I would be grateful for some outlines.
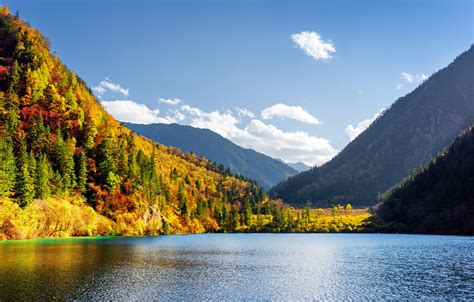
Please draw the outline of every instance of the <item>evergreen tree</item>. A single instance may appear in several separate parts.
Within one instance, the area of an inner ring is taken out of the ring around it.
[[[50,187],[51,169],[48,159],[42,154],[40,154],[37,161],[36,170],[36,198],[44,199],[49,197],[51,193]]]
[[[116,167],[115,156],[114,140],[110,137],[106,137],[101,143],[98,147],[98,155],[97,157],[98,167],[100,171],[102,183],[109,191],[115,190],[118,186],[117,165]]]
[[[239,220],[240,220],[237,206],[233,204],[232,208],[229,221],[229,231],[234,231],[238,229],[239,225]]]
[[[54,165],[56,169],[60,174],[62,183],[61,187],[66,191],[68,191],[73,188],[75,183],[74,158],[73,156],[74,152],[75,140],[70,139],[66,142],[64,141],[60,130],[58,129],[56,137],[56,143],[53,149],[53,153]]]
[[[82,151],[77,154],[75,163],[76,181],[76,187],[78,191],[82,194],[85,193],[86,189],[87,179],[87,161],[86,163],[87,158],[83,151]]]
[[[201,217],[202,217],[206,216],[207,212],[208,205],[205,199],[201,197],[200,197],[198,201],[197,211],[197,215]]]
[[[0,197],[7,197],[11,196],[14,188],[15,182],[15,176],[16,172],[15,161],[13,150],[13,146],[10,137],[0,137]]]
[[[180,210],[181,216],[185,216],[188,215],[189,210],[188,207],[188,201],[187,199],[183,194],[180,200]]]
[[[249,226],[250,226],[251,223],[252,211],[248,198],[246,198],[244,203],[243,220],[243,224]]]
[[[23,139],[20,142],[19,158],[18,163],[18,167],[16,179],[16,193],[18,198],[18,202],[21,207],[27,206],[34,198],[35,192],[34,178],[32,178],[33,173],[30,170],[28,164],[34,162],[29,160],[29,156],[26,150],[26,145]]]

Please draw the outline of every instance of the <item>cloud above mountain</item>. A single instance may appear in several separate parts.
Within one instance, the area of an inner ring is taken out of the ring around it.
[[[92,87],[93,92],[97,95],[102,97],[105,93],[110,92],[118,94],[124,96],[128,96],[129,94],[129,89],[123,87],[119,84],[113,82],[106,77],[105,78],[105,79],[100,82],[99,85]]]
[[[383,109],[378,112],[374,114],[372,118],[366,119],[360,122],[355,126],[354,127],[351,123],[345,128],[345,132],[349,138],[350,141],[354,140],[354,139],[369,127],[383,112],[385,110]]]
[[[411,74],[407,72],[401,72],[400,76],[403,81],[403,83],[401,83],[397,84],[397,88],[395,89],[399,90],[402,89],[405,85],[418,84],[428,79],[428,76],[423,73],[419,74]]]
[[[121,121],[141,124],[162,123],[178,123],[211,130],[245,148],[250,148],[276,158],[281,158],[288,162],[303,162],[308,165],[320,165],[329,160],[338,153],[327,139],[313,136],[303,131],[285,131],[256,118],[252,112],[244,108],[237,108],[223,112],[217,111],[205,111],[176,99],[171,99],[159,102],[170,107],[167,111],[161,112],[158,108],[152,109],[145,105],[129,100],[100,101],[105,109],[116,118]],[[290,118],[312,124],[319,124],[318,120],[300,107],[278,104],[262,110],[262,118]],[[286,114],[282,113],[281,108],[286,109]]]
[[[292,119],[306,123],[313,124],[320,124],[318,119],[299,106],[291,106],[279,103],[274,105],[263,110],[260,115],[261,115],[262,119],[267,120],[277,117],[283,119],[287,118]]]
[[[335,47],[331,41],[326,41],[322,39],[319,33],[312,31],[303,31],[303,32],[292,34],[291,37],[295,44],[300,48],[304,50],[306,54],[316,60],[328,61],[332,59],[331,53],[335,53],[336,51]]]
[[[159,116],[161,110],[157,109],[151,110],[146,105],[137,103],[131,100],[114,100],[112,101],[101,101],[102,106],[115,118],[120,121],[127,122],[143,124],[160,123],[173,123],[176,121],[171,117],[163,117]]]

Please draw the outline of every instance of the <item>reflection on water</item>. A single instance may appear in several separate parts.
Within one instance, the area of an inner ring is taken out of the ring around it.
[[[208,234],[203,235],[121,238],[41,240],[0,243],[0,300],[102,299],[169,300],[253,300],[368,299],[459,298],[474,299],[474,237],[394,235],[356,234]]]

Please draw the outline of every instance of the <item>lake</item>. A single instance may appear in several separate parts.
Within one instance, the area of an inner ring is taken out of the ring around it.
[[[370,234],[205,234],[178,236],[52,239],[0,242],[0,300],[102,299],[137,300],[254,300],[371,299],[452,299],[457,298],[474,299],[474,237]]]

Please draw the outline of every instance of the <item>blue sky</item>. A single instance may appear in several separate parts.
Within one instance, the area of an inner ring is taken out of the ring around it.
[[[107,109],[119,119],[140,122],[175,122],[209,128],[239,144],[291,162],[302,161],[308,164],[321,164],[339,151],[383,109],[414,88],[429,75],[445,66],[473,43],[474,1],[198,1],[4,1],[12,11],[19,10],[20,15],[50,39],[53,49],[66,65],[93,87]]]

